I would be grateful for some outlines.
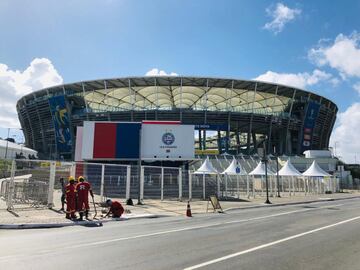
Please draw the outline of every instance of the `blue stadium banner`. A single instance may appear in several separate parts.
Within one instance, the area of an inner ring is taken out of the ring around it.
[[[320,108],[320,104],[319,104],[315,102],[309,102],[307,106],[306,114],[304,120],[304,124],[302,132],[302,144],[301,146],[302,152],[311,149],[311,144],[312,140],[313,132]]]
[[[213,130],[218,131],[216,130],[223,131],[227,131],[229,127],[228,124],[195,124],[195,129],[198,130]]]
[[[66,105],[65,96],[61,95],[63,96],[58,96],[49,98],[49,104],[51,113],[53,118],[53,122],[55,130],[56,136],[57,152],[61,154],[62,153],[71,153],[72,149],[72,139],[70,130],[69,115]]]

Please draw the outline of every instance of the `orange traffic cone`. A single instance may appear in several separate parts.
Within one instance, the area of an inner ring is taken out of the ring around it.
[[[186,216],[188,217],[192,217],[192,215],[189,200],[187,204]]]

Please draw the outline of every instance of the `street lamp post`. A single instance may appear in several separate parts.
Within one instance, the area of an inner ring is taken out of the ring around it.
[[[6,142],[5,157],[4,156],[5,160],[7,158],[8,146],[8,142],[10,130],[10,128],[8,128],[8,130]]]
[[[279,175],[279,166],[278,157],[276,154],[275,158],[276,156],[276,162],[277,174],[276,179],[277,177],[277,196],[278,198],[282,197],[280,195],[280,190]]]
[[[269,186],[268,179],[267,168],[267,164],[268,160],[266,154],[266,142],[265,144],[266,138],[264,138],[263,145],[263,157],[262,162],[264,163],[265,167],[265,174],[266,190],[266,199],[265,203],[267,204],[271,204],[271,202],[269,200]]]
[[[141,167],[142,161],[142,157],[141,140],[141,133],[142,131],[140,127],[139,134],[139,150],[138,167],[138,185],[139,183],[138,190],[138,200],[137,205],[143,205],[141,193],[142,193],[142,165]]]
[[[21,131],[23,130],[20,128],[7,128],[7,132],[6,145],[4,159],[6,159],[8,154],[8,146],[10,135],[10,130],[13,129],[17,129]],[[16,135],[13,135],[13,137],[16,137]],[[21,150],[22,152],[22,147]]]
[[[334,144],[334,157],[337,157],[337,145],[339,142],[340,141],[335,141]]]

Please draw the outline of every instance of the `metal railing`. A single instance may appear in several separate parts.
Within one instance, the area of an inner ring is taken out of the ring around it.
[[[126,165],[103,163],[42,161],[36,160],[10,160],[0,161],[3,176],[0,180],[0,209],[19,209],[33,207],[54,207],[54,202],[60,202],[62,188],[59,179],[64,178],[66,185],[69,175],[77,177],[82,176],[91,184],[96,200],[102,202],[108,198],[133,199],[174,199],[178,200],[187,199],[206,199],[211,195],[216,194],[220,197],[232,198],[263,196],[265,191],[264,177],[243,175],[223,175],[219,174],[209,175],[195,174],[191,171],[176,167],[141,166],[140,171],[138,165]],[[327,192],[336,192],[340,190],[339,180],[333,177],[324,178],[288,177],[280,177],[279,186],[280,192],[287,193],[291,196],[299,194],[321,194]],[[269,189],[271,195],[275,196],[278,188],[276,176],[269,176]]]

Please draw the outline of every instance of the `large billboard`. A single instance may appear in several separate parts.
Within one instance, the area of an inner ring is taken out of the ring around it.
[[[104,122],[84,121],[84,125],[82,129],[78,129],[78,136],[82,136],[82,142],[77,139],[76,147],[82,150],[76,149],[76,157],[77,161],[81,152],[81,160],[131,160],[139,158],[140,150],[140,131],[141,133],[141,158],[148,160],[175,160],[194,159],[194,125],[182,125],[176,121],[144,121],[143,123],[123,122]]]
[[[302,132],[302,144],[301,146],[302,150],[301,152],[311,149],[312,140],[313,132],[320,108],[320,104],[312,101],[308,103],[306,113],[304,120],[304,124]]]
[[[175,160],[194,159],[194,125],[182,125],[179,123],[163,122],[159,121],[159,122],[154,121],[152,122],[143,122],[142,126],[141,141],[141,153],[142,159],[159,160]]]
[[[56,136],[55,135],[57,151],[60,154],[67,153],[71,153],[72,149],[72,139],[70,129],[69,116],[66,105],[65,96],[57,96],[49,98],[49,104],[51,113],[53,118],[53,122]]]
[[[100,160],[129,159],[139,159],[139,136],[141,125],[141,123],[115,122],[98,122],[84,121],[83,135],[82,148],[82,152],[81,156],[83,160]]]

